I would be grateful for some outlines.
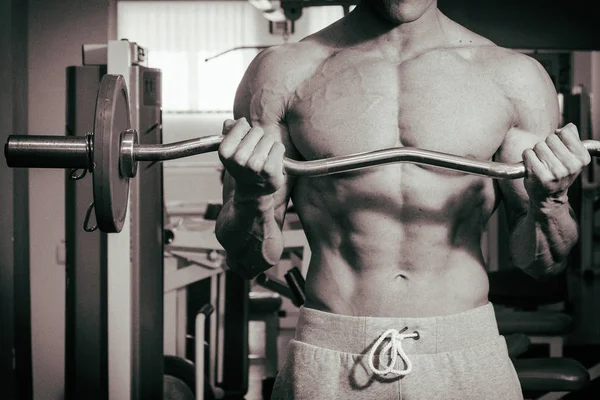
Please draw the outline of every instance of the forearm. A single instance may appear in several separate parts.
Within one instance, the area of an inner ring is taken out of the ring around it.
[[[556,274],[564,269],[568,255],[578,239],[578,226],[567,200],[560,204],[555,204],[549,207],[535,207],[530,205],[526,214],[519,219],[510,235],[510,246],[512,259],[515,265],[537,279]]]
[[[244,200],[239,202],[233,195],[224,205],[217,219],[216,228],[216,237],[227,253],[227,262],[230,268],[234,269],[243,276],[250,279],[267,270],[278,263],[283,251],[283,236],[279,225],[275,217],[274,202],[272,196],[265,196],[253,201]]]

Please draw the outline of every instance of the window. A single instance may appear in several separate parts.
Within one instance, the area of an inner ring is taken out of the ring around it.
[[[246,1],[118,1],[118,37],[135,42],[148,49],[148,66],[162,69],[163,77],[163,112],[231,112],[237,87],[246,69],[259,50],[249,49],[234,51],[206,62],[207,58],[239,46],[263,46],[283,43],[283,38],[271,36],[268,32],[268,22],[262,13]],[[288,39],[294,41],[319,30],[343,16],[343,7],[307,7],[297,25],[296,34]]]
[[[258,51],[250,50],[232,52],[206,63],[208,57],[234,47],[244,45],[257,45],[260,19],[256,17],[257,11],[246,1],[156,2],[123,1],[118,3],[118,36],[138,43],[148,49],[148,66],[162,69],[163,77],[163,111],[168,112],[200,112],[231,111],[235,92],[245,70]]]
[[[304,19],[308,21],[308,30],[311,32],[316,32],[324,28],[339,19],[343,17],[343,7],[324,6],[322,7],[311,7],[303,9],[303,14],[300,20]]]

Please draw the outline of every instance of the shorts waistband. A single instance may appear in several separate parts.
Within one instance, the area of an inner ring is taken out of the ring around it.
[[[351,316],[335,314],[305,307],[301,308],[295,336],[295,340],[314,346],[347,353],[361,354],[376,341],[385,332],[389,329],[394,329],[406,333],[418,332],[418,339],[407,339],[403,341],[403,347],[407,354],[430,354],[454,351],[472,347],[489,342],[498,338],[499,333],[493,305],[489,304],[456,314],[435,317],[415,318],[400,318]]]

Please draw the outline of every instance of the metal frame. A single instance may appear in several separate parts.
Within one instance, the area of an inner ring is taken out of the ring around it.
[[[224,271],[222,259],[212,262],[206,254],[213,249],[199,249],[184,251],[170,250],[165,259],[164,312],[165,321],[169,321],[164,326],[164,354],[186,358],[186,336],[188,320],[188,301],[187,290],[188,286],[196,282],[206,279],[210,279],[210,304],[216,309],[208,317],[197,314],[194,333],[196,340],[195,362],[197,375],[201,374],[204,382],[204,358],[209,356],[208,384],[216,389],[217,378],[222,361],[218,358],[224,354],[216,349],[222,348],[223,332],[222,318],[224,310],[219,305],[224,289],[221,284],[224,279]],[[210,345],[208,355],[204,352],[205,322],[207,318],[209,322],[209,341]],[[197,380],[197,394],[200,388]],[[180,236],[178,232],[176,239]]]
[[[163,361],[163,276],[164,272],[163,239],[163,163],[140,162],[139,175],[131,181],[132,190],[130,196],[131,222],[131,239],[130,243],[132,266],[131,290],[132,310],[132,399],[162,399]],[[131,90],[137,100],[137,123],[141,143],[150,144],[162,143],[161,99],[161,75],[159,70],[141,66],[132,67],[132,82]]]
[[[132,302],[131,289],[132,285],[131,244],[131,226],[134,215],[131,211],[131,202],[129,202],[127,213],[130,217],[126,220],[121,232],[117,235],[107,235],[108,312],[108,365],[109,399],[127,399],[131,397],[132,391],[132,320]],[[121,75],[125,78],[129,91],[132,129],[138,129],[139,122],[135,103],[137,94],[132,93],[131,67],[133,62],[128,42],[108,42],[108,64],[107,73]],[[135,189],[134,185],[130,185],[130,199]]]
[[[93,399],[105,399],[108,390],[107,363],[107,315],[106,234],[99,231],[87,233],[82,229],[88,207],[92,200],[92,179],[90,175],[83,179],[75,181],[69,179],[70,172],[66,170],[65,191],[65,217],[66,279],[65,324],[65,396],[67,400],[84,398]],[[106,66],[80,66],[67,68],[67,135],[84,136],[93,125],[97,89],[101,78],[106,72]]]
[[[162,163],[144,163],[140,165],[138,177],[130,182],[129,218],[119,235],[108,235],[108,287],[109,399],[162,399],[163,315],[163,208]],[[160,71],[140,65],[138,46],[127,41],[108,41],[108,74],[120,74],[125,77],[129,91],[132,128],[140,132],[140,142],[150,144],[162,143],[162,128]]]

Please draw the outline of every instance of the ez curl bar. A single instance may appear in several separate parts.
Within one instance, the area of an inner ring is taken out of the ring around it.
[[[216,135],[167,144],[138,144],[138,132],[131,129],[128,94],[124,78],[119,75],[108,75],[102,77],[97,96],[93,133],[80,137],[21,135],[10,135],[5,146],[5,157],[9,167],[72,169],[71,179],[81,179],[88,170],[93,174],[93,201],[88,212],[88,218],[94,208],[98,227],[102,232],[113,233],[120,232],[125,221],[128,199],[129,179],[136,177],[138,161],[155,162],[182,158],[218,150],[224,136]],[[388,163],[405,162],[429,165],[499,179],[516,179],[524,177],[526,173],[523,163],[502,163],[478,160],[410,147],[399,147],[319,160],[307,161],[283,160],[286,174],[297,176],[319,176],[355,170]],[[592,156],[600,156],[600,141],[586,140],[582,142]],[[97,227],[88,227],[86,222],[85,231],[93,231]]]

